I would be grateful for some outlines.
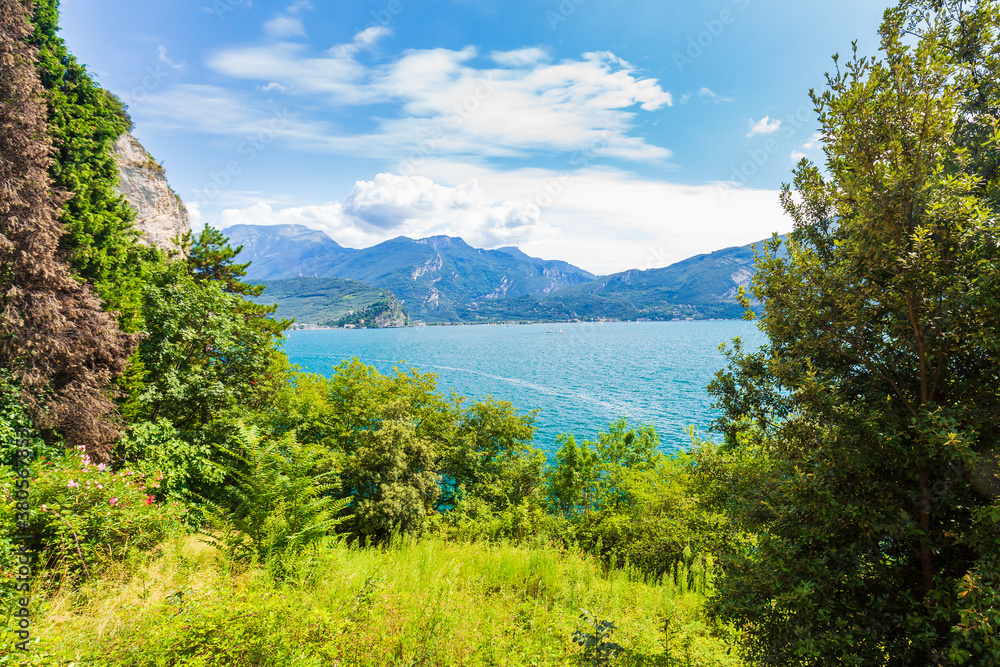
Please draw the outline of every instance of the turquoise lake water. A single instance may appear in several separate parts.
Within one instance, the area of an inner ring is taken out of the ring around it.
[[[329,376],[337,363],[355,357],[385,373],[405,364],[438,375],[440,388],[478,399],[491,394],[524,410],[539,409],[536,445],[551,454],[556,448],[556,436],[571,431],[579,438],[591,438],[622,415],[632,422],[655,425],[667,452],[687,447],[691,442],[684,429],[692,425],[704,432],[714,416],[706,386],[725,362],[717,346],[738,336],[751,348],[764,341],[755,324],[739,321],[422,327],[379,330],[328,330],[291,332],[284,345],[291,361],[307,371]]]

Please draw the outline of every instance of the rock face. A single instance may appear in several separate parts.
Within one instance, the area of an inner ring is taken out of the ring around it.
[[[144,243],[157,246],[165,250],[179,250],[178,245],[171,240],[191,230],[188,212],[183,203],[169,186],[163,169],[131,134],[125,132],[115,143],[114,150],[118,161],[120,176],[118,192],[125,197],[137,214],[136,224],[142,235],[141,239]]]

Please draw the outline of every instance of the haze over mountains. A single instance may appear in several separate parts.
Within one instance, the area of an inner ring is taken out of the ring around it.
[[[473,248],[459,238],[440,236],[417,240],[399,237],[366,249],[343,248],[324,233],[298,225],[266,226],[239,225],[223,230],[233,246],[244,246],[238,261],[251,261],[247,279],[271,285],[260,301],[283,303],[299,290],[316,291],[310,279],[337,278],[355,281],[394,294],[415,322],[482,322],[519,320],[634,319],[736,318],[743,314],[736,297],[739,286],[748,286],[753,275],[753,246],[732,248],[694,257],[668,267],[643,271],[637,269],[600,278],[566,262],[533,258],[513,247],[488,250]],[[295,314],[299,323],[324,324],[319,317],[300,311]]]

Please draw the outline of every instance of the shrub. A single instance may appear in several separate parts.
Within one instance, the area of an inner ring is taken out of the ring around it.
[[[39,564],[63,578],[92,577],[108,562],[123,560],[133,553],[152,548],[169,535],[182,529],[185,509],[178,504],[157,503],[154,493],[163,481],[162,476],[150,477],[131,470],[114,471],[102,464],[94,464],[84,452],[70,449],[56,459],[41,458],[35,463],[29,524],[25,533],[32,536],[36,542]],[[5,467],[0,495],[0,524],[9,529],[14,526],[13,470]]]
[[[212,487],[222,486],[225,478],[224,472],[213,461],[213,448],[207,442],[188,442],[166,418],[153,422],[142,422],[131,427],[125,437],[120,440],[116,449],[118,460],[127,462],[130,467],[148,476],[162,473],[164,478],[155,494],[159,500],[174,500],[186,503],[195,503]]]

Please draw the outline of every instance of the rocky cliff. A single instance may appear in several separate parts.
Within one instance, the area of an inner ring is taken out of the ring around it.
[[[163,169],[131,134],[125,132],[117,141],[114,148],[119,167],[120,177],[118,192],[123,195],[137,213],[137,226],[142,234],[141,240],[145,243],[157,246],[165,250],[175,250],[179,247],[171,240],[190,230],[189,214],[182,201],[169,186]]]
[[[409,316],[401,303],[391,292],[387,292],[383,298],[365,308],[333,321],[327,322],[325,326],[352,328],[387,328],[404,327],[410,324]]]

